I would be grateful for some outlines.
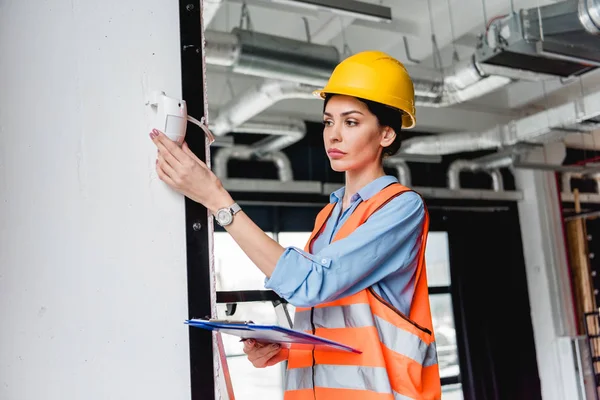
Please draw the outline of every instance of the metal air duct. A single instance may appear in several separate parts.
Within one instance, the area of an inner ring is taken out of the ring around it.
[[[341,60],[339,53],[336,47],[294,40],[235,28],[231,33],[208,30],[205,33],[205,57],[207,64],[231,68],[233,72],[252,76],[265,78],[272,81],[283,81],[300,83],[312,87],[323,87],[326,83],[335,67]],[[415,95],[425,102],[432,101],[440,96],[444,90],[443,82],[438,80],[414,79]]]
[[[483,132],[469,133],[442,134],[434,136],[418,137],[409,139],[403,142],[399,154],[405,153],[431,155],[442,155],[511,146],[521,142],[534,143],[547,143],[577,132],[585,133],[589,132],[590,126],[597,126],[596,118],[600,115],[600,93],[594,92],[566,103],[531,115],[504,125],[500,125]]]
[[[323,45],[296,40],[236,28],[230,33],[206,31],[205,57],[208,64],[230,67],[233,72],[243,74],[270,79],[296,82],[314,86],[321,86],[326,83],[331,73],[340,60],[340,56],[336,47]]]
[[[406,161],[400,158],[396,157],[390,157],[388,158],[384,158],[384,165],[395,168],[396,169],[399,182],[403,185],[408,187],[412,186],[410,169]]]
[[[313,98],[312,93],[316,88],[301,83],[267,80],[253,87],[224,106],[220,108],[217,116],[211,124],[211,129],[214,134],[218,136],[224,135],[235,130],[238,126],[280,101],[285,99],[300,98]]]
[[[587,174],[583,173],[564,172],[561,174],[562,188],[562,193],[572,193],[571,180],[572,178],[583,179],[590,179],[595,181],[596,185],[596,194],[600,194],[600,174],[596,173]]]
[[[489,170],[491,171],[482,170],[479,163],[469,160],[460,160],[460,159],[453,162],[448,168],[447,175],[448,187],[452,190],[461,190],[460,181],[460,173],[466,171],[475,172],[479,171],[487,173],[492,179],[492,187],[495,192],[499,192],[504,190],[504,188],[502,176],[499,170]]]
[[[290,160],[285,154],[279,151],[275,151],[260,157],[255,156],[255,149],[248,146],[243,146],[242,145],[220,149],[213,158],[213,171],[221,180],[227,180],[228,176],[227,167],[229,160],[233,159],[246,160],[254,160],[274,163],[277,168],[278,174],[278,178],[280,182],[293,182],[293,174]]]
[[[333,56],[322,50],[325,46],[295,41],[290,42],[301,43],[302,54],[310,52],[313,47],[322,60],[310,69],[296,69],[286,72],[288,64],[297,62],[288,60],[289,51],[278,53],[278,39],[268,35],[256,34],[258,44],[253,47],[248,45],[242,46],[243,39],[248,41],[251,36],[243,31],[237,30],[231,33],[207,31],[206,56],[207,64],[230,67],[235,71],[259,77],[268,77],[275,76],[279,79],[269,79],[241,94],[228,104],[220,108],[218,115],[211,124],[212,132],[218,136],[234,131],[236,127],[282,100],[295,98],[314,99],[312,92],[325,84],[329,75],[339,60],[333,60]],[[417,105],[437,107],[447,106],[472,99],[494,90],[510,81],[508,78],[486,76],[471,59],[455,67],[452,73],[448,73],[444,84],[438,80],[413,79]],[[306,63],[315,58],[314,56],[299,65]],[[256,63],[242,61],[256,59]],[[290,39],[281,39],[287,44]]]
[[[281,124],[272,123],[248,122],[241,126],[246,128],[245,133],[252,133],[267,134],[271,136],[252,144],[252,148],[258,157],[262,157],[271,152],[278,151],[287,147],[303,139],[306,134],[306,127],[303,121],[299,120],[289,120],[289,123],[279,123]]]
[[[600,1],[596,0],[579,0],[578,8],[579,18],[580,22],[588,32],[595,35],[600,34]]]
[[[600,39],[594,35],[600,33],[598,22],[600,22],[599,0],[569,0],[538,7],[524,9],[492,22],[482,36],[475,54],[478,63],[495,67],[502,67],[561,77],[577,76],[595,69],[600,65]]]
[[[306,124],[301,120],[288,118],[284,119],[281,118],[264,119],[248,121],[234,129],[233,132],[252,134],[265,134],[270,136],[251,145],[255,156],[260,158],[268,153],[281,150],[303,139],[306,134]]]

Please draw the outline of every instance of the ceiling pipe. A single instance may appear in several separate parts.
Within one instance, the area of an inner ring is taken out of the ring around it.
[[[600,34],[600,1],[596,0],[579,0],[578,7],[579,15],[579,19],[581,23],[588,32],[596,35]]]
[[[249,121],[238,127],[235,131],[247,133],[266,134],[270,136],[252,144],[251,147],[257,157],[262,157],[271,152],[279,151],[303,139],[306,134],[306,125],[302,120],[290,119],[286,121],[271,122]]]
[[[269,79],[241,94],[220,109],[211,126],[214,135],[225,135],[278,102],[287,99],[313,99],[312,91],[326,84],[328,78],[340,59],[339,51],[334,47],[284,38],[235,28],[231,33],[206,31],[206,63],[230,68],[235,72]],[[415,103],[420,106],[445,107],[471,100],[496,90],[517,78],[526,79],[536,79],[536,75],[513,70],[509,71],[477,63],[474,56],[444,72],[445,79],[413,79],[415,91]],[[516,143],[514,136],[508,127],[497,127],[482,133],[469,133],[410,139],[404,142],[401,152],[407,154],[439,155],[496,148]],[[535,134],[524,132],[524,140]],[[529,128],[517,126],[517,131]],[[283,139],[274,147],[280,147]],[[500,76],[500,72],[511,76]]]
[[[205,57],[207,64],[231,68],[233,72],[275,80],[293,82],[315,87],[323,87],[337,64],[341,61],[339,52],[335,46],[316,44],[249,31],[236,28],[230,33],[206,30]],[[512,78],[490,75],[472,57],[442,73],[434,72],[439,77],[426,79],[422,78],[413,78],[413,82],[417,105],[435,107],[444,107],[470,100],[495,90],[509,83]]]
[[[410,169],[406,161],[400,158],[394,157],[384,158],[384,165],[391,167],[396,169],[398,179],[400,184],[404,186],[410,187],[412,185]]]
[[[586,179],[591,179],[595,181],[596,185],[596,194],[600,194],[600,174],[596,173],[589,174],[568,172],[564,172],[561,174],[562,188],[562,193],[572,193],[571,178]]]
[[[469,152],[502,147],[502,135],[497,132],[498,127],[493,129],[483,132],[444,134],[410,138],[402,142],[400,153],[430,155],[444,155],[463,152]]]
[[[443,155],[506,147],[525,142],[532,144],[541,144],[559,140],[574,133],[587,133],[595,118],[600,116],[600,92],[593,92],[569,102],[536,113],[503,125],[498,125],[484,132],[460,133],[411,138],[402,143],[400,153],[431,155]]]
[[[452,190],[461,190],[460,179],[460,173],[466,171],[475,172],[479,171],[487,173],[492,178],[492,188],[494,192],[504,191],[504,186],[502,176],[499,170],[484,171],[481,167],[479,163],[469,160],[458,159],[451,163],[448,169],[447,174],[448,188]]]
[[[278,151],[291,145],[303,139],[306,134],[306,126],[303,120],[288,118],[265,118],[258,120],[254,120],[248,121],[236,127],[232,132],[237,133],[271,135],[250,145],[255,156],[259,158],[270,152]]]
[[[209,30],[205,31],[205,59],[208,64],[232,68],[232,72],[270,79],[286,81],[321,87],[326,83],[331,73],[340,60],[340,55],[337,47],[312,43],[280,37],[252,31],[235,28],[231,33],[219,32]]]
[[[272,80],[266,80],[260,84],[251,88],[244,93],[236,97],[229,103],[220,108],[217,117],[211,122],[211,129],[214,135],[221,136],[233,131],[240,125],[280,101],[287,99],[313,98],[312,92],[317,87],[312,87],[301,83]]]
[[[293,182],[293,174],[290,160],[285,154],[279,151],[272,152],[261,157],[257,157],[253,148],[243,145],[239,145],[220,149],[213,158],[213,171],[220,180],[228,180],[228,163],[231,159],[246,160],[254,160],[274,163],[277,169],[279,182]]]
[[[475,61],[475,56],[473,56],[444,71],[444,78],[442,88],[438,97],[427,99],[420,99],[420,105],[439,108],[446,107],[465,102],[476,98],[504,87],[512,81],[510,77],[495,75],[487,73],[481,64]]]

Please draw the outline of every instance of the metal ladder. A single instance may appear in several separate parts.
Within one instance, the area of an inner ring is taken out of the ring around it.
[[[271,302],[275,310],[278,323],[281,327],[293,328],[293,322],[290,316],[287,306],[287,302],[281,298],[274,292],[270,291],[251,290],[249,291],[226,291],[217,292],[217,303],[222,304],[226,304],[226,316],[234,316],[238,303],[257,302]],[[219,356],[219,369],[216,373],[218,380],[215,384],[224,389],[226,398],[222,394],[218,400],[235,400],[235,397],[232,384],[221,334],[222,333],[216,331],[214,340]],[[216,390],[217,397],[222,390]]]

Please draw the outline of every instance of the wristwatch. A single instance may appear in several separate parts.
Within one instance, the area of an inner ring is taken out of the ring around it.
[[[236,203],[228,207],[222,208],[218,210],[214,215],[215,220],[220,226],[224,227],[231,224],[233,221],[233,216],[240,211],[241,211],[241,207]]]

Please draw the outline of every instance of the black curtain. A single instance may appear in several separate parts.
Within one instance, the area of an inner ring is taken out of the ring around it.
[[[448,232],[451,269],[452,293],[457,332],[462,382],[465,400],[534,400],[542,398],[535,350],[519,221],[516,204],[508,204],[491,211],[463,211],[459,210],[432,212],[432,224]]]

